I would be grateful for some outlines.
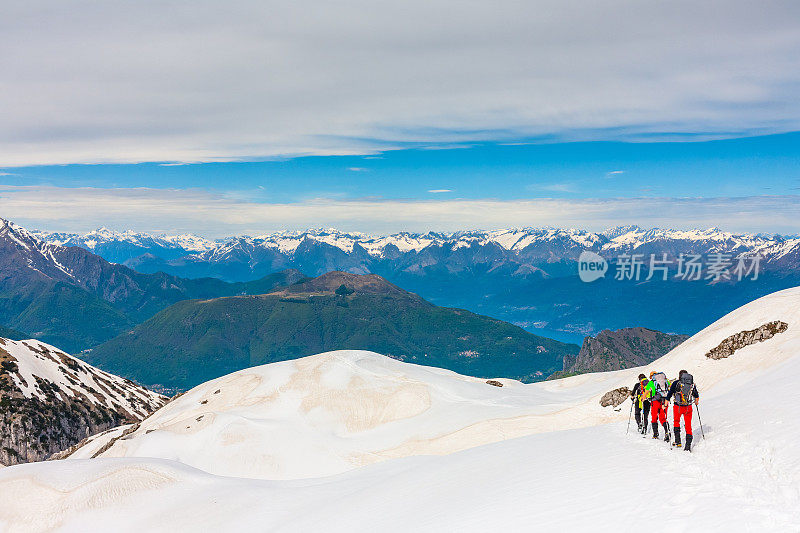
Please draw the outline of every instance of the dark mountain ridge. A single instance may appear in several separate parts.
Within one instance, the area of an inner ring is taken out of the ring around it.
[[[601,372],[625,369],[645,365],[661,357],[690,337],[688,335],[672,334],[664,333],[641,327],[619,329],[615,331],[603,330],[596,337],[586,336],[580,351],[576,357],[565,357],[563,370],[553,375],[552,379],[569,375],[591,372]]]
[[[0,323],[12,329],[25,331],[46,342],[61,346],[71,352],[94,346],[132,327],[173,303],[189,298],[208,298],[226,295],[266,292],[276,286],[294,282],[305,277],[294,269],[272,274],[262,279],[245,283],[229,283],[213,278],[186,279],[164,273],[142,274],[122,265],[111,263],[83,248],[59,246],[41,241],[21,227],[0,218]]]
[[[379,276],[333,272],[261,295],[180,301],[133,329],[95,348],[87,357],[94,364],[149,385],[178,389],[185,389],[204,381],[250,366],[297,358],[338,349],[361,349],[375,351],[404,361],[446,368],[462,373],[484,377],[513,377],[529,381],[540,379],[561,367],[564,356],[576,356],[579,347],[534,335],[514,325],[459,309],[439,307],[390,283]]]

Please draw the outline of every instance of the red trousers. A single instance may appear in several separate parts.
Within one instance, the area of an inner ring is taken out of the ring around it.
[[[692,435],[692,425],[691,427],[693,409],[691,404],[686,406],[674,405],[673,409],[674,427],[680,427],[680,421],[682,415],[684,419],[684,421],[686,435]]]
[[[658,421],[665,425],[667,419],[666,414],[666,409],[662,407],[662,403],[657,400],[651,400],[651,421],[654,423]]]

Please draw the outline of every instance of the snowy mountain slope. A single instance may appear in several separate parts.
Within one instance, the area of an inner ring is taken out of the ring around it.
[[[185,279],[159,272],[145,274],[119,264],[110,263],[98,255],[78,247],[67,247],[45,242],[16,224],[0,219],[0,324],[29,334],[74,353],[92,347],[149,318],[157,312],[180,300],[266,292],[277,285],[290,281],[291,274],[277,272],[251,283],[232,284],[216,279]]]
[[[161,395],[138,386],[129,380],[105,372],[61,351],[54,347],[33,339],[29,340],[17,341],[0,338],[0,350],[3,354],[4,360],[15,364],[17,369],[7,372],[16,388],[25,398],[36,398],[46,400],[52,396],[61,399],[81,396],[91,403],[126,413],[132,418],[143,418],[165,403],[165,397]],[[47,388],[42,386],[43,382],[48,384]]]
[[[119,531],[240,530],[299,531],[466,531],[543,529],[611,531],[640,529],[645,514],[667,531],[796,531],[800,516],[800,425],[793,423],[800,390],[794,384],[800,372],[800,289],[792,289],[759,300],[717,322],[693,338],[693,349],[678,348],[652,366],[670,372],[684,366],[694,373],[701,391],[704,440],[695,414],[695,444],[693,454],[671,449],[664,442],[625,433],[628,403],[615,410],[595,404],[600,390],[620,384],[631,384],[636,370],[578,376],[560,382],[507,387],[531,390],[529,398],[516,390],[497,406],[471,387],[480,383],[447,373],[425,376],[409,371],[419,379],[447,382],[449,391],[460,390],[461,418],[495,416],[517,402],[518,413],[531,409],[537,395],[541,412],[556,422],[562,416],[557,404],[586,404],[587,427],[566,431],[550,431],[475,447],[445,456],[415,456],[375,464],[330,477],[285,481],[274,481],[218,476],[181,464],[178,449],[172,458],[103,458],[20,465],[0,472],[0,499],[11,504],[0,507],[0,523],[9,531],[77,531],[115,529]],[[703,352],[730,334],[776,319],[789,322],[789,330],[718,361],[706,360]],[[361,367],[352,368],[352,355],[326,371],[310,359],[312,385],[321,383],[326,405],[335,406],[350,373],[380,359],[360,356]],[[230,413],[232,425],[246,426],[260,422],[246,413],[256,404],[275,400],[255,395],[242,400]],[[409,364],[388,369],[372,364],[374,390],[390,374],[402,383]],[[327,425],[337,418],[317,404],[307,414]],[[290,382],[293,373],[284,365],[270,377],[274,384]],[[366,414],[346,409],[339,420],[370,421]],[[437,426],[456,427],[446,418],[456,412],[438,408]],[[338,435],[330,431],[317,433],[316,440],[331,443]],[[288,389],[285,393],[297,411],[303,401]],[[210,461],[220,450],[207,440]],[[367,395],[364,402],[346,405],[374,405],[374,396]],[[413,413],[414,401],[404,400],[404,407]],[[253,464],[269,459],[252,455]],[[550,430],[567,426],[561,419]],[[231,434],[230,445],[241,442]]]
[[[12,273],[27,268],[34,270],[44,276],[59,280],[75,281],[75,274],[70,268],[63,265],[58,258],[60,246],[42,241],[24,228],[4,219],[0,218],[0,267],[7,277]]]
[[[330,272],[319,277],[284,284],[282,288],[256,297],[232,297],[185,301],[164,310],[142,324],[93,349],[86,360],[111,372],[135,378],[145,384],[184,391],[204,382],[252,366],[293,359],[339,349],[361,349],[377,351],[399,360],[440,367],[488,378],[503,375],[526,381],[533,381],[560,368],[562,358],[577,355],[578,347],[534,335],[510,324],[462,310],[438,307],[376,275],[359,275],[341,272]]]
[[[691,369],[703,393],[704,400],[753,379],[760,372],[800,354],[800,287],[764,297],[719,320],[646,368],[583,375],[528,385],[503,379],[504,387],[494,387],[481,380],[438,369],[407,364],[369,352],[341,351],[239,371],[196,387],[147,419],[137,431],[112,446],[102,457],[161,457],[180,461],[215,474],[283,479],[329,475],[392,458],[429,454],[445,454],[492,442],[530,434],[592,426],[618,420],[624,413],[600,406],[599,399],[607,391],[635,383],[638,373],[657,368],[674,377],[681,368]],[[752,329],[776,319],[789,323],[789,330],[757,345],[745,347],[726,360],[707,359],[704,354],[732,334]]]
[[[126,380],[98,369],[51,346],[35,340],[16,341],[0,338],[0,402],[4,408],[0,427],[0,462],[7,464],[44,459],[51,454],[66,448],[87,436],[125,422],[139,421],[166,403],[166,398]]]
[[[85,234],[31,231],[34,236],[46,242],[60,246],[79,246],[95,252],[110,251],[115,248],[128,250],[132,253],[149,253],[176,250],[185,253],[198,253],[214,248],[218,243],[192,234],[164,235],[154,235],[136,232],[129,230],[121,232],[102,227]]]

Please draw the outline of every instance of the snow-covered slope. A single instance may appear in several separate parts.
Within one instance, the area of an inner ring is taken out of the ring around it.
[[[10,370],[8,374],[19,392],[26,398],[37,398],[45,402],[52,396],[60,400],[81,397],[91,403],[126,413],[134,418],[144,418],[165,403],[165,397],[135,384],[131,381],[103,371],[65,353],[54,347],[34,339],[18,341],[0,338],[0,352],[4,360],[14,364],[16,369]]]
[[[90,435],[121,423],[139,421],[166,403],[167,398],[137,385],[130,381],[100,370],[49,345],[36,340],[16,341],[0,338],[0,401],[3,407],[3,416],[0,420],[0,462],[9,464],[43,459],[76,443]]]
[[[280,479],[328,475],[391,458],[427,454],[444,454],[491,442],[534,433],[591,426],[617,419],[621,413],[599,406],[600,397],[611,389],[635,383],[640,369],[591,374],[529,385],[505,379],[503,388],[445,370],[402,363],[371,352],[339,351],[240,371],[196,387],[146,420],[136,432],[111,447],[103,456],[172,458],[215,474]],[[755,302],[728,315],[651,365],[675,377],[681,368],[691,368],[705,396],[726,388],[718,384],[735,377],[738,384],[752,374],[797,354],[800,326],[800,289],[792,289]],[[732,359],[717,361],[706,358],[704,354],[734,333],[755,328],[774,319],[790,323],[790,332],[782,333],[760,345],[744,348]]]
[[[692,455],[625,430],[630,403],[603,409],[597,401],[608,390],[633,383],[640,369],[585,375],[557,381],[525,385],[506,381],[502,389],[472,378],[396,362],[365,352],[339,352],[242,371],[198,387],[162,409],[99,458],[17,466],[0,472],[0,498],[14,503],[0,507],[0,521],[11,531],[35,531],[60,526],[69,532],[113,528],[124,531],[188,529],[298,531],[457,531],[551,529],[609,531],[638,529],[647,515],[668,531],[794,531],[800,518],[800,432],[794,411],[800,395],[795,383],[800,371],[800,287],[770,295],[729,314],[648,367],[673,375],[682,367],[693,373],[701,393],[702,431],[695,415],[695,447]],[[707,359],[704,354],[729,336],[778,319],[787,323],[789,329],[767,340],[740,349],[724,360]],[[281,481],[251,479],[323,476],[347,469],[338,475]]]
[[[191,390],[145,421],[136,432],[113,445],[102,457],[127,456],[163,457],[177,460],[216,474],[277,479],[286,479],[333,474],[389,458],[430,453],[446,453],[503,438],[503,431],[519,434],[551,428],[555,411],[574,408],[586,398],[554,394],[544,388],[532,389],[508,379],[502,388],[448,371],[403,363],[371,352],[341,351],[244,370],[206,383]],[[582,418],[562,421],[565,426],[577,426],[588,423]],[[72,457],[87,457],[80,450]],[[595,415],[603,417],[598,404]]]

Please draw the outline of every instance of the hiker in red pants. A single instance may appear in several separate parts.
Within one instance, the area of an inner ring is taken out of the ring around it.
[[[670,438],[669,427],[667,423],[666,409],[668,392],[670,387],[670,383],[663,372],[651,372],[650,377],[650,381],[646,387],[651,403],[651,413],[653,433],[653,439],[659,438],[658,431],[658,421],[663,426],[665,433],[664,440],[669,442]]]
[[[675,436],[673,446],[681,447],[681,440],[680,425],[681,417],[683,417],[686,436],[685,446],[684,447],[685,451],[691,451],[691,444],[693,439],[691,422],[693,413],[692,403],[699,404],[699,394],[696,387],[693,382],[693,376],[685,370],[679,371],[679,378],[671,386],[666,399],[668,403],[674,397],[673,419]]]

